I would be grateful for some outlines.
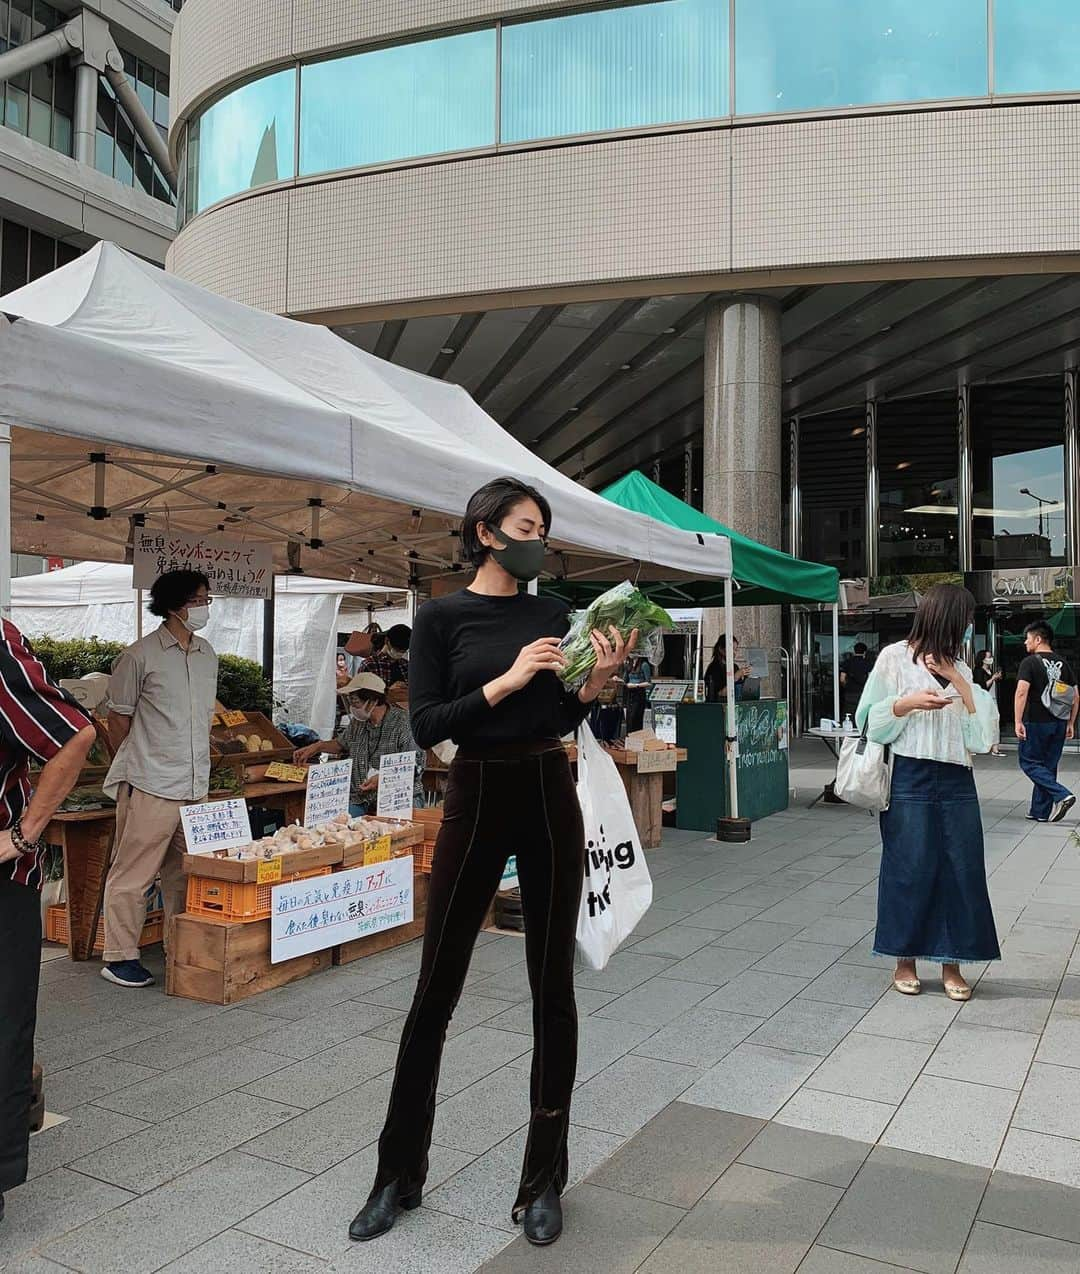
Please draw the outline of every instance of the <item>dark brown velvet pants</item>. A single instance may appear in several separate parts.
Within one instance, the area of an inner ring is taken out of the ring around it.
[[[26,1180],[30,1113],[33,1091],[32,1076],[37,999],[41,957],[41,928],[40,895],[36,889],[5,879],[0,881],[0,1194]],[[10,872],[10,862],[2,867]]]
[[[427,1170],[441,1056],[447,1029],[466,977],[475,940],[511,852],[516,854],[526,931],[525,950],[533,1004],[534,1045],[531,1080],[531,1115],[515,1218],[551,1185],[561,1192],[566,1183],[569,1109],[577,1058],[577,1020],[573,982],[576,925],[583,872],[583,831],[581,814],[567,756],[561,745],[549,742],[458,754],[450,769],[443,822],[434,854],[421,969],[411,1010],[404,1026],[386,1123],[379,1142],[379,1167],[373,1194],[397,1179],[403,1194],[422,1186]]]

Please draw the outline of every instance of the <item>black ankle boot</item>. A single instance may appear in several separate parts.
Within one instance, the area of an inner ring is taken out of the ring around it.
[[[528,1241],[534,1245],[543,1246],[553,1243],[560,1237],[563,1225],[562,1209],[559,1195],[555,1188],[549,1186],[542,1196],[532,1202],[525,1211],[523,1219],[523,1230]]]
[[[409,1194],[401,1195],[398,1182],[393,1182],[371,1196],[349,1226],[349,1238],[355,1241],[369,1241],[387,1232],[394,1226],[399,1210],[413,1210],[421,1205],[423,1191],[419,1188]]]

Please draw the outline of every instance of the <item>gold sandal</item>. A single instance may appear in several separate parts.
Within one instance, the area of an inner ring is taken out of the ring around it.
[[[917,977],[913,978],[894,978],[892,984],[895,990],[904,995],[912,996],[919,995],[922,989],[921,981]]]
[[[966,1002],[970,1000],[972,995],[972,988],[968,985],[949,984],[944,984],[944,992],[951,1000],[959,1002]]]

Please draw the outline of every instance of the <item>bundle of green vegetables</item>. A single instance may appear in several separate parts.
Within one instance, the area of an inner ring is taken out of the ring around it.
[[[664,609],[652,602],[629,582],[625,581],[602,594],[572,621],[570,631],[559,646],[567,661],[561,673],[562,680],[572,689],[578,689],[588,678],[596,662],[596,653],[589,638],[595,629],[610,638],[610,628],[614,626],[625,641],[635,629],[639,632],[636,649],[640,652],[650,636],[660,629],[671,629],[675,623]]]

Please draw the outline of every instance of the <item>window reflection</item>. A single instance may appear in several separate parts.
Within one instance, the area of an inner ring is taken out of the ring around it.
[[[304,174],[492,145],[495,140],[496,42],[494,28],[441,39],[430,40],[317,63],[302,68],[300,170]]]
[[[866,462],[866,434],[863,408],[854,409],[801,419],[799,441],[799,477],[802,501],[802,558],[835,566],[845,578],[864,577],[866,570],[865,536]]]
[[[868,104],[981,96],[988,93],[986,0],[834,0],[736,0],[736,110],[740,115],[836,108]]]
[[[720,0],[671,0],[661,4],[649,4],[505,25],[502,38],[502,140],[507,142],[721,116],[728,113],[728,6]]]
[[[287,69],[244,86],[211,106],[198,120],[189,137],[188,197],[195,212],[231,195],[294,176],[296,69]]]
[[[976,388],[972,396],[974,435],[974,563],[976,570],[1059,565],[1065,563],[1064,394],[1061,379]]]
[[[1068,90],[1080,87],[1080,9],[1075,0],[995,0],[995,91],[1001,93],[1036,93]]]
[[[957,404],[954,395],[939,395],[878,405],[878,461],[880,492],[879,572],[881,576],[949,572],[959,569],[957,482],[958,445],[957,428]]]

